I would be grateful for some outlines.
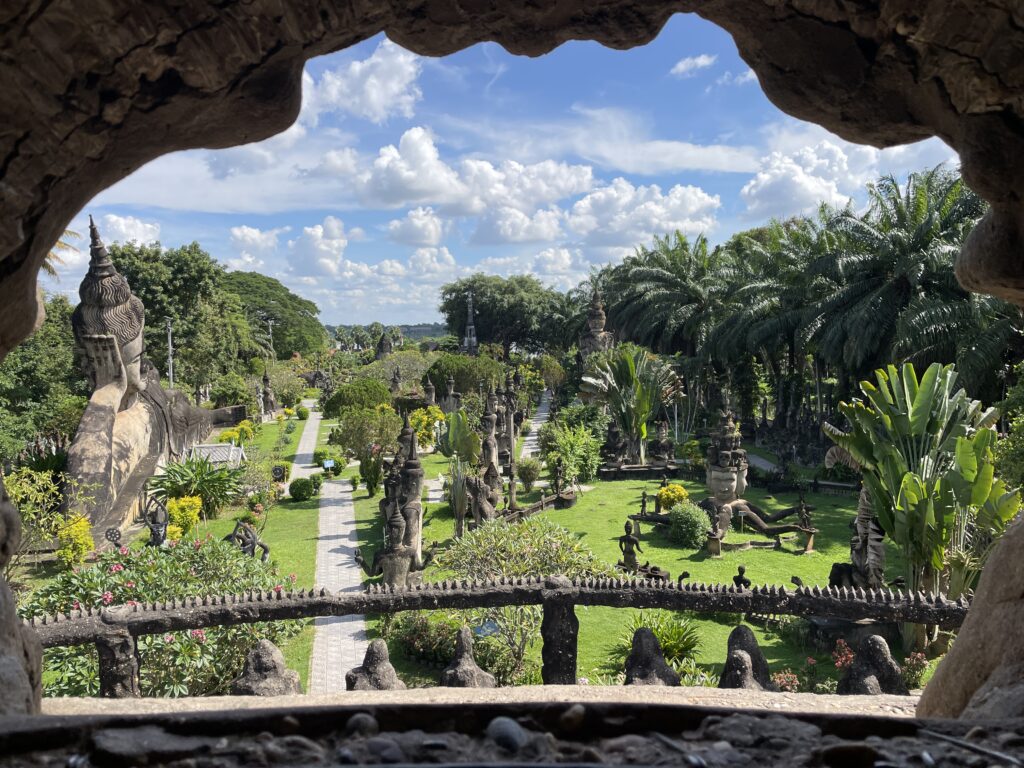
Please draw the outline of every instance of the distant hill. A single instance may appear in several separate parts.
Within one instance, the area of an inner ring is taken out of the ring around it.
[[[403,337],[409,340],[418,340],[430,337],[441,337],[447,335],[448,331],[445,323],[421,323],[420,324],[402,325],[396,326],[401,330]],[[337,328],[353,329],[359,327],[367,328],[366,324],[362,326],[352,325],[336,325],[338,326],[327,325],[326,327],[329,333],[333,336]]]

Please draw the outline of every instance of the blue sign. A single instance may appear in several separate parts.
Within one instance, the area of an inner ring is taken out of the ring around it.
[[[499,630],[497,623],[493,620],[488,620],[480,625],[472,628],[473,634],[478,637],[488,637],[497,634]]]
[[[335,467],[335,460],[331,459],[327,459],[323,461],[322,467],[325,469],[329,469]]]

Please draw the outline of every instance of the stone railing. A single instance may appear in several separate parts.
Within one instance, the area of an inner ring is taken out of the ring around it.
[[[554,576],[545,578],[505,579],[482,582],[444,582],[397,589],[374,584],[362,592],[332,594],[327,591],[246,593],[76,611],[68,615],[37,617],[26,622],[35,630],[45,648],[95,643],[99,654],[101,695],[108,697],[138,696],[137,636],[217,626],[330,616],[390,613],[409,610],[497,608],[507,606],[542,605],[542,677],[545,684],[576,684],[578,624],[574,609],[575,605],[803,616],[826,616],[849,620],[867,619],[927,624],[950,630],[962,625],[970,605],[965,598],[952,601],[941,595],[907,594],[899,591],[804,587],[793,589],[766,586],[747,589],[721,584],[701,584],[601,578],[576,579]]]

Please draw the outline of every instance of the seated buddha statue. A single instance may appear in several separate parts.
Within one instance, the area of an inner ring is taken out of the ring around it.
[[[183,458],[186,451],[209,434],[214,418],[212,412],[192,406],[184,395],[162,389],[157,371],[143,355],[145,311],[141,301],[131,291],[130,286],[111,261],[94,224],[90,218],[90,265],[79,291],[81,300],[72,314],[72,328],[83,365],[93,390],[68,454],[67,471],[82,487],[81,499],[71,505],[89,516],[99,540],[107,527],[119,527],[131,509],[116,504],[119,495],[133,477],[141,482],[133,484],[133,496],[138,494],[159,463]]]

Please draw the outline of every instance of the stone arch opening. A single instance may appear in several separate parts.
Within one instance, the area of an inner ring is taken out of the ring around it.
[[[501,0],[476,3],[427,0],[401,5],[359,0],[331,4],[261,0],[223,4],[115,1],[102,4],[21,0],[0,11],[0,83],[0,180],[0,357],[26,337],[39,320],[35,281],[45,255],[66,224],[94,195],[157,156],[180,149],[228,147],[265,138],[287,129],[299,112],[302,67],[308,58],[345,48],[382,31],[400,45],[422,55],[441,56],[483,41],[495,41],[514,53],[536,56],[572,39],[590,39],[618,49],[649,43],[673,13],[693,12],[729,31],[769,98],[786,113],[819,124],[848,140],[882,147],[938,136],[960,153],[964,178],[992,206],[961,252],[957,275],[966,287],[1024,303],[1024,275],[1019,256],[1024,238],[1024,14],[1013,0],[989,0],[981,7],[963,0],[889,0],[871,6],[838,4],[816,0],[653,0],[562,0],[542,7]],[[951,693],[922,703],[925,714],[957,714],[977,689],[1003,675],[1000,691],[1018,684],[999,664],[1014,634],[985,632],[992,616],[1021,622],[1014,556],[1024,548],[1024,534],[1017,526],[991,561],[973,613],[937,685]],[[967,648],[965,637],[985,649]]]

